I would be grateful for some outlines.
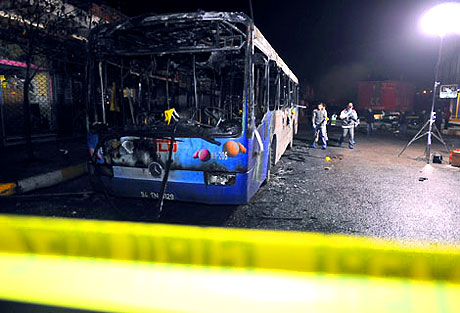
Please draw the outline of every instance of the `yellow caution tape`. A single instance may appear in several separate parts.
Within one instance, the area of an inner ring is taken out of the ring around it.
[[[405,313],[450,313],[459,312],[460,306],[458,298],[460,286],[455,284],[407,280],[402,281],[379,278],[370,279],[362,276],[335,275],[311,273],[284,272],[263,270],[251,271],[236,269],[223,270],[219,268],[156,264],[141,262],[112,261],[99,259],[64,257],[16,255],[0,255],[0,297],[7,300],[107,312],[207,312],[211,313],[258,312],[270,313],[275,312],[309,312],[322,313],[330,312],[353,313],[359,312],[388,313],[400,312]]]
[[[352,274],[430,280],[439,280],[460,283],[460,249],[448,246],[407,244],[367,238],[358,238],[342,235],[331,235],[285,232],[226,229],[168,225],[79,220],[70,219],[0,216],[0,252],[11,253],[31,253],[36,254],[101,258],[107,259],[207,266],[258,269],[270,269],[305,272],[319,272],[335,274]]]
[[[395,242],[346,236],[267,231],[259,231],[131,223],[6,216],[0,216],[0,298],[10,300],[113,312],[302,312],[309,310],[316,312],[456,312],[460,311],[460,249],[456,246],[431,245]]]

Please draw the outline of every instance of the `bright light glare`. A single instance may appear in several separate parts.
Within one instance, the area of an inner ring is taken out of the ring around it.
[[[443,36],[449,34],[460,34],[460,3],[454,2],[447,2],[436,6],[427,11],[421,19],[420,24],[421,27],[424,32],[431,35]]]
[[[431,164],[427,164],[421,169],[423,170],[419,171],[425,175],[429,175],[433,173],[434,168]]]

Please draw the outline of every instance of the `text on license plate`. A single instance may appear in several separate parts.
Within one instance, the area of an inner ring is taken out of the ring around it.
[[[155,199],[159,199],[159,193],[157,192],[153,192],[141,191],[140,194],[141,198],[148,198]],[[164,199],[167,200],[173,200],[175,199],[174,194],[170,193],[165,193],[164,195]]]

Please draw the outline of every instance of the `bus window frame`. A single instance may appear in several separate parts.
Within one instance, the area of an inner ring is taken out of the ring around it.
[[[269,110],[273,112],[274,111],[279,110],[280,104],[280,75],[281,71],[280,69],[274,60],[270,60],[269,63],[269,75],[268,80],[269,88]],[[273,91],[273,96],[272,96],[270,91]],[[273,80],[272,82],[272,78],[273,76]]]
[[[243,118],[243,130],[246,134],[246,139],[252,139],[255,127],[254,122],[255,119],[254,114],[254,84],[253,80],[254,72],[254,40],[252,35],[255,27],[252,22],[248,27],[247,39],[246,48],[246,60],[245,69],[244,95]]]
[[[254,82],[254,109],[255,127],[258,127],[263,121],[268,111],[268,78],[269,80],[268,71],[268,60],[261,50],[255,49],[257,50],[254,54],[254,74],[253,78]],[[260,107],[260,114],[256,114],[258,109]]]

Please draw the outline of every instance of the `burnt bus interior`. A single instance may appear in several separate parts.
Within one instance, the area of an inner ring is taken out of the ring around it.
[[[89,91],[92,111],[90,115],[92,121],[101,121],[115,128],[133,131],[144,131],[169,134],[173,125],[177,136],[214,138],[219,137],[233,137],[241,134],[243,123],[243,103],[245,99],[244,85],[247,78],[253,77],[247,89],[249,101],[255,104],[248,106],[248,125],[253,117],[258,126],[268,109],[279,109],[296,102],[297,87],[273,60],[269,62],[266,55],[255,46],[253,60],[248,58],[247,40],[250,21],[244,14],[236,13],[198,13],[144,16],[133,18],[121,24],[102,25],[92,31],[90,46],[92,58],[90,62]],[[165,120],[165,111],[174,108],[175,112],[169,121]],[[253,74],[249,76],[251,71],[250,60],[254,63]]]
[[[154,158],[156,145],[142,138],[170,138],[172,133],[176,137],[196,137],[218,144],[215,137],[238,137],[247,121],[249,138],[254,127],[260,125],[267,111],[290,107],[297,99],[297,87],[275,61],[270,59],[258,48],[254,47],[254,55],[248,52],[248,34],[251,27],[250,21],[245,15],[236,13],[201,13],[142,16],[117,25],[102,25],[92,31],[90,47],[92,53],[89,90],[93,111],[93,120],[102,121],[104,125],[110,125],[110,130],[103,128],[96,132],[106,133],[100,143],[106,164],[148,167]],[[249,102],[246,122],[244,108],[245,92]]]
[[[93,32],[91,39],[92,58],[91,67],[90,88],[94,120],[104,121],[112,127],[126,130],[165,133],[174,125],[176,136],[212,138],[238,136],[242,131],[246,52],[245,46],[247,31],[243,24],[233,24],[223,20],[205,20],[173,15],[166,19],[159,19],[155,16],[135,18],[118,26],[104,25]],[[168,118],[164,112],[174,108],[174,114]]]

